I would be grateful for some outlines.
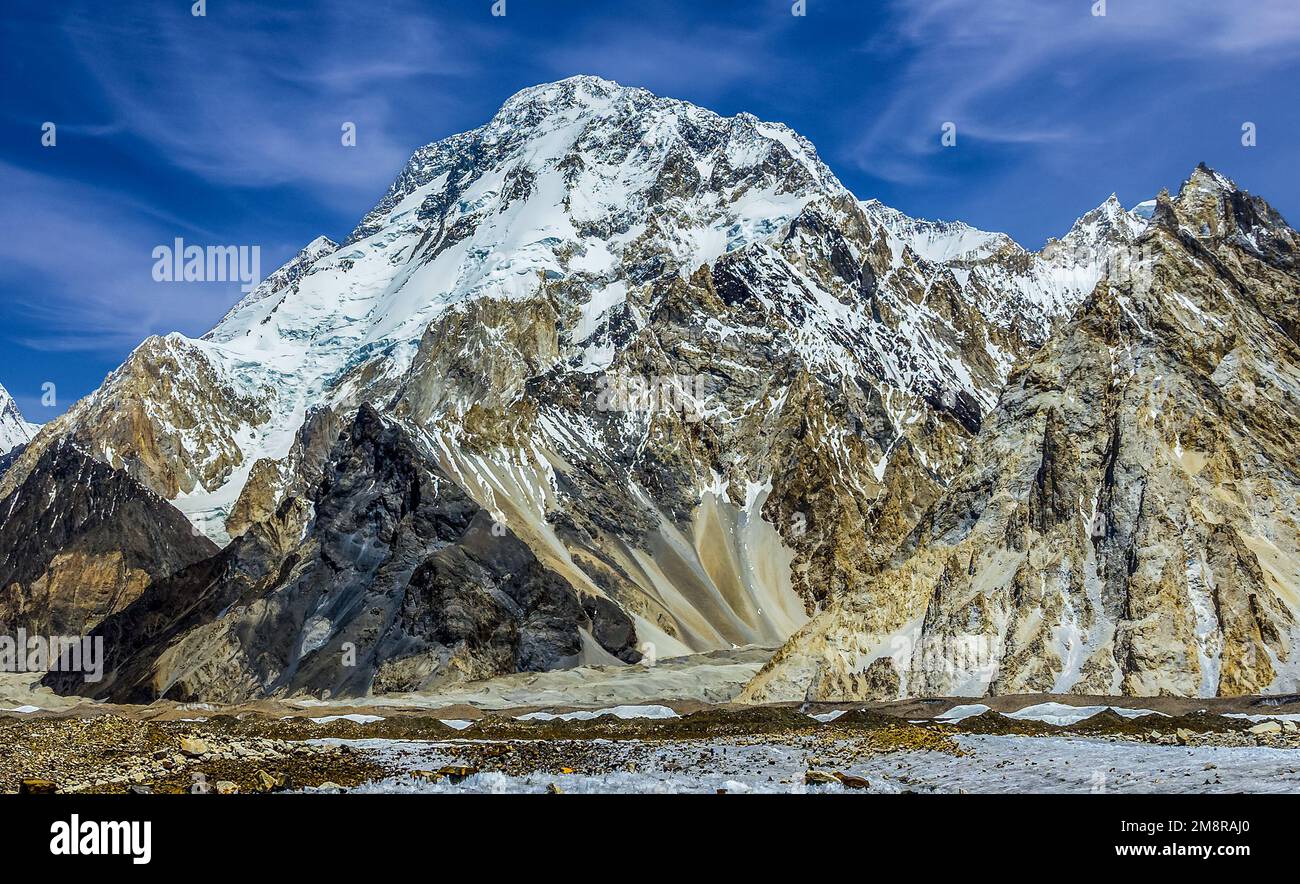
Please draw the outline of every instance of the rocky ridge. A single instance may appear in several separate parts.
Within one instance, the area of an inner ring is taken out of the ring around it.
[[[1206,696],[1295,691],[1300,678],[1295,651],[1300,594],[1300,486],[1294,451],[1300,450],[1300,361],[1295,324],[1300,282],[1294,271],[1300,238],[1268,205],[1202,165],[1174,197],[1161,193],[1150,225],[1068,324],[1012,376],[961,470],[864,591],[839,597],[785,646],[742,695],[750,701],[1053,692],[1064,693]]]
[[[62,441],[46,449],[22,483],[0,501],[0,633],[12,635],[19,628],[40,636],[71,636],[85,634],[107,616],[128,607],[152,582],[215,553],[218,547],[196,531],[179,512],[125,474],[89,457],[71,441]]]

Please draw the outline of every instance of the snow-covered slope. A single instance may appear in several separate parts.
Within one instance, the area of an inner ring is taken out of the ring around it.
[[[1064,237],[1050,240],[1039,252],[1029,252],[1005,234],[982,231],[960,222],[934,221],[911,218],[872,199],[861,204],[868,215],[880,222],[888,233],[891,248],[899,260],[916,259],[951,272],[963,291],[963,299],[978,307],[993,323],[1004,329],[1015,329],[1037,345],[1043,342],[1053,324],[1069,316],[1101,279],[1118,254],[1124,252],[1146,225],[1148,217],[1124,210],[1114,195],[1078,219]]]
[[[399,361],[433,318],[451,305],[480,296],[526,298],[536,293],[543,280],[581,281],[591,295],[572,333],[576,344],[589,339],[601,316],[624,298],[627,286],[671,271],[687,273],[725,253],[776,231],[816,196],[840,189],[808,143],[786,128],[744,115],[728,120],[691,105],[592,78],[577,78],[526,90],[511,98],[485,127],[422,148],[341,249],[310,266],[297,289],[278,298],[250,297],[206,337],[235,354],[271,354],[280,369],[312,382],[339,370],[348,360],[338,354],[390,349]]]
[[[259,283],[247,296],[234,306],[218,325],[218,329],[236,315],[244,313],[263,300],[281,293],[295,284],[320,259],[330,254],[338,248],[337,243],[324,236],[319,236],[302,249],[291,259]],[[211,337],[210,331],[204,338]]]
[[[1005,233],[982,231],[960,221],[939,221],[913,218],[874,199],[861,202],[863,210],[884,225],[894,239],[910,248],[920,257],[935,263],[979,260],[988,257],[1005,248],[1024,251]]]
[[[13,398],[4,387],[0,385],[0,455],[7,453],[17,446],[29,442],[40,427],[24,420]]]

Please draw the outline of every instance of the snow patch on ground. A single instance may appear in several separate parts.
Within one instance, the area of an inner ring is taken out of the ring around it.
[[[956,738],[966,754],[958,756],[932,751],[901,752],[859,757],[852,763],[835,769],[867,779],[866,790],[847,790],[840,784],[806,786],[804,773],[818,767],[816,744],[770,743],[740,745],[692,742],[655,744],[653,765],[645,763],[645,746],[629,740],[602,744],[609,752],[607,772],[563,774],[535,772],[520,776],[484,771],[455,784],[400,775],[363,785],[356,792],[451,793],[542,793],[552,783],[565,793],[813,793],[825,792],[1034,793],[1293,793],[1300,790],[1300,755],[1294,750],[1253,747],[1191,747],[1073,738],[984,735],[963,735]],[[383,740],[329,741],[347,743],[411,771],[461,762],[456,743],[426,744]],[[689,769],[706,745],[710,762],[705,769]]]
[[[371,715],[356,713],[350,713],[346,714],[333,715],[309,719],[316,724],[327,724],[335,721],[344,720],[351,721],[360,724],[370,723],[384,720],[382,716]]]
[[[605,716],[612,716],[622,719],[663,719],[680,717],[675,711],[668,707],[660,705],[622,705],[615,707],[598,710],[582,710],[559,714],[542,711],[516,716],[516,720],[527,721],[537,720],[542,721],[560,720],[561,721],[590,720]]]
[[[849,710],[835,710],[827,712],[810,714],[810,717],[822,723],[827,723],[836,719],[845,714]]]
[[[1066,726],[1082,721],[1108,709],[1126,718],[1134,718],[1146,715],[1164,715],[1153,710],[1100,706],[1073,706],[1061,703],[1050,702],[1030,706],[1007,715],[1011,718],[1038,721],[1057,726]]]
[[[1248,720],[1253,723],[1257,723],[1271,720],[1300,722],[1300,714],[1295,713],[1263,714],[1227,713],[1223,717]]]
[[[959,722],[967,718],[980,715],[990,710],[989,706],[982,704],[968,704],[953,707],[942,714],[936,717],[936,720],[948,723],[954,723]]]

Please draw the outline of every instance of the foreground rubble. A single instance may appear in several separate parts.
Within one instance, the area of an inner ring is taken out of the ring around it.
[[[1300,787],[1300,726],[1292,713],[1252,714],[1164,706],[1169,712],[1045,703],[1000,712],[981,705],[954,706],[920,719],[912,709],[821,709],[719,706],[677,711],[665,706],[631,706],[571,712],[509,711],[458,720],[404,708],[381,714],[286,715],[277,710],[200,710],[121,707],[95,715],[77,713],[0,716],[0,791],[73,793],[171,792],[228,793],[303,791],[423,792],[780,791],[1027,791],[1119,788],[1159,791],[1170,787],[1234,791],[1289,791]]]

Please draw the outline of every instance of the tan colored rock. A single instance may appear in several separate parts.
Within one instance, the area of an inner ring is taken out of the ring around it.
[[[864,778],[836,771],[834,776],[846,789],[861,790],[869,788],[869,781]]]
[[[270,773],[265,770],[259,769],[256,773],[256,780],[261,791],[274,791],[282,789],[287,786],[287,779],[286,775],[280,772]]]
[[[832,774],[816,770],[810,770],[805,773],[804,779],[805,785],[832,785],[841,783],[839,778]]]
[[[741,694],[747,701],[868,699],[878,695],[871,668],[888,659],[902,695],[941,696],[1040,692],[1102,694],[1212,696],[1300,690],[1296,643],[1300,638],[1300,489],[1291,466],[1300,447],[1300,332],[1290,319],[1300,303],[1300,238],[1266,207],[1207,170],[1196,171],[1176,201],[1162,195],[1153,224],[1069,324],[1013,374],[957,477],[894,554],[892,566],[832,603],[783,647]]]
[[[193,758],[203,756],[211,752],[210,744],[204,739],[196,737],[182,737],[180,741],[180,751],[182,755]]]

